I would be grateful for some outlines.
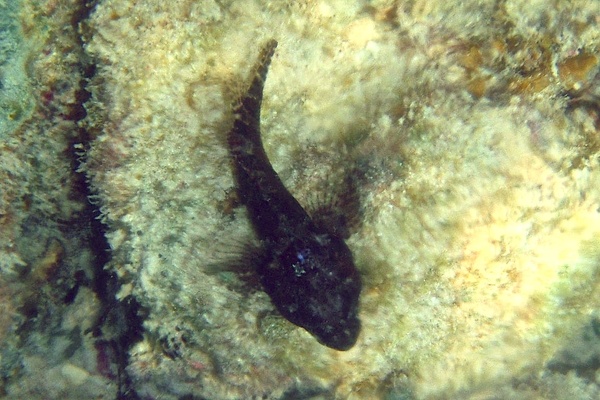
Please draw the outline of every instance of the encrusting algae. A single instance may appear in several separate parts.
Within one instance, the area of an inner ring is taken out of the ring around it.
[[[131,294],[149,311],[144,339],[131,350],[130,375],[139,395],[174,399],[186,393],[217,399],[322,395],[328,398],[468,398],[494,393],[540,399],[556,379],[545,366],[592,317],[599,304],[600,226],[600,175],[598,152],[584,144],[597,133],[593,107],[571,107],[564,93],[578,87],[594,93],[599,67],[590,55],[598,54],[597,24],[584,23],[600,16],[600,5],[584,1],[554,4],[554,8],[517,1],[460,2],[426,6],[424,2],[375,2],[366,8],[359,2],[191,2],[166,3],[149,0],[143,2],[101,1],[89,21],[86,50],[98,67],[90,86],[88,125],[99,132],[87,157],[86,171],[101,206],[113,252],[110,268],[120,276],[122,297]],[[220,254],[237,253],[235,244],[253,237],[249,212],[242,207],[223,207],[236,184],[225,138],[235,119],[230,105],[239,97],[260,47],[272,36],[280,42],[264,88],[261,122],[265,151],[282,181],[301,204],[308,204],[323,175],[352,170],[361,176],[362,225],[347,241],[363,283],[358,313],[362,326],[356,344],[344,353],[322,346],[307,332],[280,317],[265,292],[250,289],[227,271],[215,274],[209,267]],[[572,376],[565,398],[594,383]]]

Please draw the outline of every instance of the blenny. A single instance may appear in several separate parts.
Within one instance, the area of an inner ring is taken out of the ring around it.
[[[249,88],[234,106],[235,122],[227,137],[229,149],[233,162],[239,198],[247,208],[254,229],[260,240],[264,257],[257,263],[256,271],[264,289],[279,312],[289,321],[303,328],[316,337],[320,343],[337,350],[349,350],[356,342],[361,326],[357,313],[361,286],[361,279],[353,261],[352,253],[334,228],[313,219],[285,187],[269,161],[262,143],[260,127],[260,117],[263,89],[269,66],[277,44],[276,40],[269,40],[263,48],[258,58]]]

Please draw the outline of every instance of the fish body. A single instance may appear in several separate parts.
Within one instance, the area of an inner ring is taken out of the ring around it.
[[[305,329],[316,337],[320,343],[338,350],[348,350],[355,344],[360,330],[360,322],[358,318],[358,305],[361,288],[361,279],[353,261],[352,255],[344,240],[322,224],[316,224],[304,209],[285,187],[269,161],[262,143],[260,128],[260,114],[264,85],[271,59],[277,45],[276,40],[271,40],[262,49],[248,90],[234,107],[235,119],[233,127],[228,135],[229,151],[233,161],[239,197],[247,209],[253,226],[261,242],[265,257],[257,266],[256,270],[264,289],[280,313],[291,322]]]

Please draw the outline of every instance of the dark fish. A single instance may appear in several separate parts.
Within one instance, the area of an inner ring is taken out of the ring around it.
[[[249,89],[234,108],[235,122],[228,136],[229,151],[233,159],[239,197],[248,210],[252,224],[261,241],[265,256],[257,266],[257,272],[265,291],[281,314],[291,322],[305,329],[312,334],[323,344],[336,350],[348,350],[355,344],[360,330],[360,322],[357,316],[361,281],[350,251],[342,238],[337,235],[335,229],[315,222],[285,187],[271,165],[262,144],[260,128],[260,115],[264,84],[272,56],[277,45],[276,40],[271,40],[263,48],[258,59]]]

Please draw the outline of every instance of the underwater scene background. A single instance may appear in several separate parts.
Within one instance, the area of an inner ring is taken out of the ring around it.
[[[433,2],[422,0],[237,1],[77,0],[10,1],[0,5],[0,398],[13,399],[600,399],[600,27],[600,2],[580,0],[484,0]],[[282,317],[253,270],[259,240],[238,194],[227,138],[236,118],[233,107],[247,89],[262,47],[274,39],[278,42],[265,84],[259,123],[269,161],[290,194],[311,213],[344,211],[353,228],[343,234],[362,283],[358,308],[361,329],[355,344],[343,352],[323,345],[312,334]]]

